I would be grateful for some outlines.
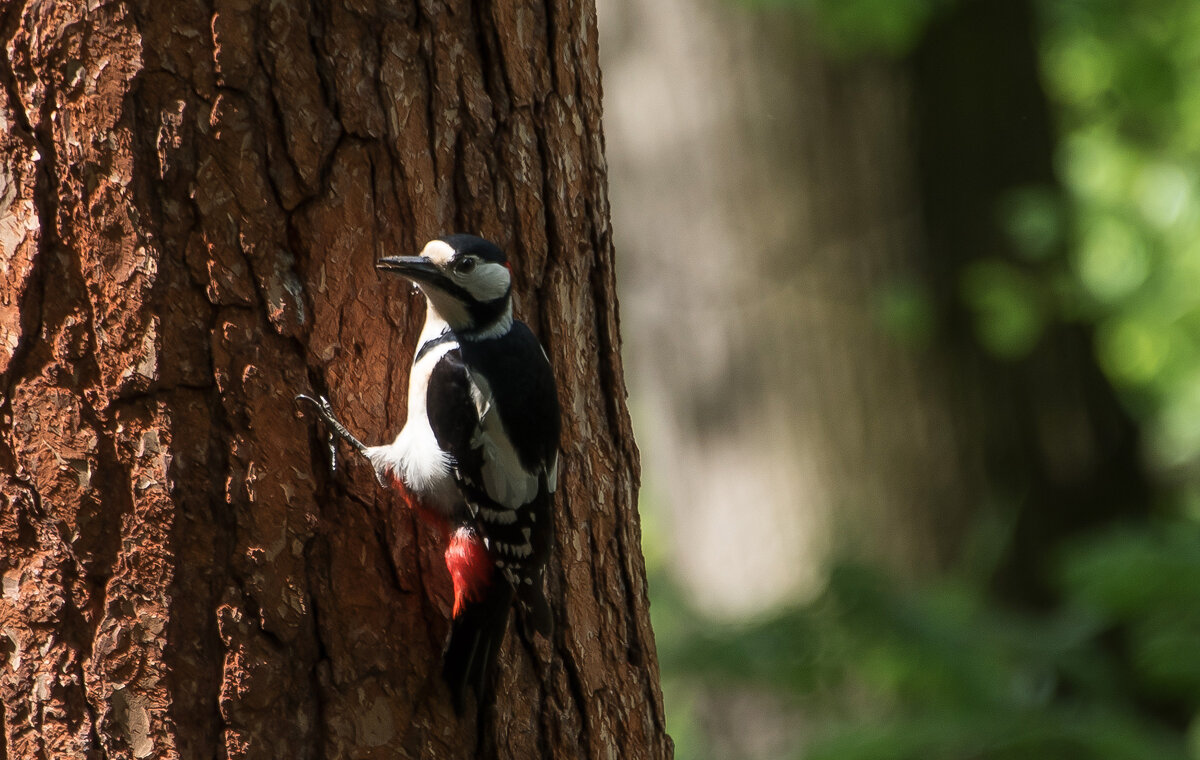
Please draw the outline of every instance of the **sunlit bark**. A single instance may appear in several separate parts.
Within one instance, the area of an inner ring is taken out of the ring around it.
[[[327,3],[183,0],[168,2],[13,2],[0,11],[0,156],[0,572],[0,700],[7,757],[229,758],[440,757],[489,757],[668,757],[635,508],[639,466],[624,401],[601,131],[594,9],[585,1],[509,4],[372,2]],[[425,239],[449,231],[479,232],[504,246],[513,260],[519,313],[543,339],[557,373],[565,414],[555,553],[548,581],[557,623],[552,641],[528,639],[513,625],[501,656],[497,706],[477,738],[474,721],[456,719],[438,675],[450,593],[436,537],[424,530],[356,463],[331,475],[315,427],[292,404],[297,391],[328,392],[348,425],[373,443],[393,437],[403,423],[406,373],[424,306],[402,283],[377,279],[371,262],[379,256],[416,252]]]

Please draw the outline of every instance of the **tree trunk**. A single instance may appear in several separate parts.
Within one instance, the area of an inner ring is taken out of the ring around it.
[[[994,581],[998,590],[1017,603],[1045,603],[1052,595],[1050,578],[1063,540],[1130,516],[1144,516],[1154,495],[1142,462],[1137,427],[1121,406],[1096,361],[1090,328],[1060,318],[1051,302],[1040,339],[1018,361],[1001,361],[981,348],[968,326],[992,318],[988,313],[972,314],[963,306],[964,274],[979,262],[1003,261],[1021,276],[1050,281],[1064,257],[1065,228],[1038,262],[1018,247],[1009,224],[1011,209],[1023,194],[1037,193],[1052,200],[1058,191],[1053,169],[1053,130],[1038,71],[1034,13],[1029,0],[980,0],[961,4],[931,24],[910,62],[917,86],[914,98],[923,218],[928,253],[921,267],[938,299],[943,351],[960,386],[973,390],[958,401],[969,414],[960,417],[980,453],[989,493],[1013,509],[1011,535]]]
[[[595,11],[588,0],[520,4],[362,0],[339,3],[239,0],[10,2],[0,17],[5,54],[0,69],[0,409],[0,573],[0,701],[4,756],[15,758],[191,758],[474,757],[575,757],[668,758],[635,506],[639,465],[624,401],[600,117]],[[297,392],[326,392],[349,426],[372,444],[393,437],[404,422],[405,385],[424,302],[398,281],[377,279],[371,262],[382,255],[414,253],[426,239],[448,231],[473,231],[499,242],[513,262],[519,314],[544,341],[560,383],[565,423],[554,557],[547,582],[557,624],[549,644],[511,626],[501,658],[495,709],[481,725],[455,717],[439,677],[439,653],[448,625],[449,584],[437,542],[355,461],[331,475],[319,430],[293,406]]]

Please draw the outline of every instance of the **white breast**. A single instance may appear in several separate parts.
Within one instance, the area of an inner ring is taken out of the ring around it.
[[[460,499],[451,473],[451,457],[439,445],[429,422],[426,406],[426,397],[431,373],[436,365],[447,352],[457,347],[453,341],[436,346],[415,362],[410,373],[408,415],[405,425],[392,444],[367,448],[367,454],[376,472],[385,480],[385,476],[398,476],[408,488],[430,508],[448,510]],[[418,346],[440,335],[445,323],[438,319],[428,318]]]

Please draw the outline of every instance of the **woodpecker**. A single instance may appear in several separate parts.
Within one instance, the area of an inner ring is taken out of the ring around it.
[[[485,705],[514,597],[534,630],[549,637],[552,616],[544,592],[544,571],[552,543],[552,503],[557,480],[560,414],[557,390],[546,353],[528,326],[513,317],[511,274],[505,254],[493,243],[472,235],[453,234],[430,241],[418,255],[380,258],[376,269],[410,279],[426,297],[426,316],[410,373],[406,423],[392,443],[367,447],[339,422],[326,398],[297,397],[313,404],[330,429],[370,462],[380,482],[392,485],[418,514],[442,532],[446,540],[445,561],[454,586],[453,618],[441,668],[458,712],[462,712],[467,687],[473,689],[478,707]]]

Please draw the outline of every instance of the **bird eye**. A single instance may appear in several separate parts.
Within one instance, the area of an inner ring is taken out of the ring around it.
[[[455,263],[454,267],[457,274],[464,275],[470,274],[475,268],[477,263],[475,259],[470,257],[466,257]]]

